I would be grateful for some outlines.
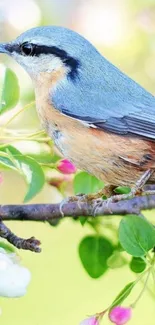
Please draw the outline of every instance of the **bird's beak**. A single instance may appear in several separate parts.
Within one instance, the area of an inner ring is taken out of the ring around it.
[[[7,43],[2,43],[4,44],[0,43],[0,53],[4,53],[9,54],[8,48],[7,44],[8,45]]]

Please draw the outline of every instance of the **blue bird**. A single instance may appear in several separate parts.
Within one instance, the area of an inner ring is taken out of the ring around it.
[[[155,99],[152,95],[103,57],[92,44],[79,34],[66,28],[54,26],[32,28],[25,32],[14,41],[0,45],[0,53],[6,53],[16,60],[28,73],[32,79],[34,85],[37,110],[42,124],[56,144],[62,155],[71,160],[78,168],[86,171],[104,181],[106,185],[104,193],[110,193],[110,189],[123,185],[131,187],[130,196],[136,194],[138,190],[144,186],[146,182],[155,183],[154,171],[155,167]],[[123,198],[128,198],[124,194]]]

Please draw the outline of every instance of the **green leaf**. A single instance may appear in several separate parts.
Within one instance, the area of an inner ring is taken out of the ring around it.
[[[21,170],[22,173],[25,177],[26,181],[29,186],[27,193],[24,199],[24,202],[26,202],[32,199],[36,194],[40,192],[41,188],[42,189],[45,182],[45,179],[43,171],[39,164],[32,158],[20,155],[16,156],[14,156],[14,158],[17,164],[18,169]]]
[[[6,168],[9,169],[17,170],[15,164],[14,166],[14,162],[11,161],[8,155],[9,154],[2,151],[0,151],[0,164],[1,166]]]
[[[79,193],[85,194],[94,193],[98,191],[104,187],[104,183],[96,178],[97,177],[87,174],[89,173],[83,172],[81,172],[77,174],[74,179],[74,190],[75,194],[81,194]]]
[[[15,166],[14,165],[10,160],[7,155],[5,156],[3,156],[0,152],[0,165],[6,167],[7,169],[11,169],[16,170]]]
[[[45,179],[43,171],[39,164],[32,158],[29,157],[21,154],[17,149],[12,146],[7,146],[3,148],[0,148],[0,162],[5,164],[11,168],[17,171],[22,175],[23,175],[26,181],[29,186],[27,193],[24,199],[24,203],[30,200],[38,193],[39,193],[43,186],[45,182]],[[2,155],[6,155],[6,157],[4,156]]]
[[[19,151],[14,147],[10,145],[8,145],[0,147],[0,165],[6,167],[8,169],[12,169],[16,171],[17,171],[17,168],[14,161],[11,160],[9,156],[9,152],[13,155],[17,155],[21,154],[20,151]]]
[[[108,267],[112,269],[119,268],[125,265],[126,263],[127,265],[127,261],[123,255],[123,252],[115,251],[113,253],[108,259],[107,263]]]
[[[0,104],[0,114],[1,114],[14,107],[15,107],[18,102],[19,98],[20,89],[19,88],[18,80],[15,74],[11,69],[7,68],[6,67],[5,74],[3,84],[1,97]]]
[[[155,230],[154,228],[147,220],[137,216],[127,216],[122,219],[120,223],[119,230],[119,239],[121,244],[125,251],[126,251],[130,254],[136,257],[140,257],[143,256],[151,249],[155,246]]]
[[[145,262],[142,258],[138,257],[133,257],[130,263],[130,268],[133,272],[138,273],[140,273],[144,271],[146,267],[146,263]]]
[[[21,154],[21,152],[13,146],[12,145],[8,145],[4,146],[3,144],[3,147],[0,147],[0,152],[6,152],[7,154],[8,151],[11,152],[12,155],[17,155]]]
[[[112,306],[111,304],[110,309],[114,308],[116,306],[121,305],[124,300],[128,297],[135,285],[135,282],[131,282],[127,284],[121,291],[117,296],[112,303]]]
[[[129,187],[125,186],[119,187],[121,186],[118,187],[113,191],[119,194],[127,194],[131,192],[131,189]]]
[[[90,277],[94,278],[98,278],[105,273],[105,272],[108,268],[107,264],[107,260],[112,253],[113,253],[113,249],[114,249],[111,243],[105,238],[101,236],[86,236],[81,242],[79,246],[79,253],[81,261],[85,269],[90,276]]]

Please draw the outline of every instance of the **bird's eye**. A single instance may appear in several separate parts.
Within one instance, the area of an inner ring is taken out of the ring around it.
[[[21,43],[20,50],[21,48],[21,53],[26,56],[33,56],[34,54],[34,50],[35,46],[33,44],[26,42],[22,44]]]

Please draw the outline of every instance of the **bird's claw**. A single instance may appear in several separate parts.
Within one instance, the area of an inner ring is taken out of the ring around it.
[[[114,197],[110,197],[110,198],[105,199],[107,200],[100,199],[96,200],[95,209],[94,207],[93,214],[94,218],[96,215],[97,210],[102,206],[103,203],[103,201],[106,207],[106,211],[107,209],[109,213],[112,214],[112,211],[109,206],[110,204],[111,202],[112,204],[113,198]]]
[[[111,211],[110,204],[113,203],[117,203],[117,202],[133,198],[136,194],[135,191],[131,191],[130,193],[126,194],[114,195],[109,198],[105,199],[107,200],[100,199],[96,200],[95,208],[94,209],[93,214],[95,217],[97,209],[101,207],[104,201],[106,207],[106,211],[107,209],[109,213],[112,214],[112,209]]]
[[[99,198],[101,199],[97,199],[95,202],[95,206],[93,210],[93,216],[95,217],[96,216],[96,212],[101,206],[103,202],[103,199]]]
[[[62,200],[59,206],[59,210],[62,218],[64,217],[63,206],[68,203],[77,202],[77,203],[80,209],[80,204],[79,204],[82,200],[83,199],[79,199],[83,197],[83,194],[77,194],[79,195],[69,197]]]

